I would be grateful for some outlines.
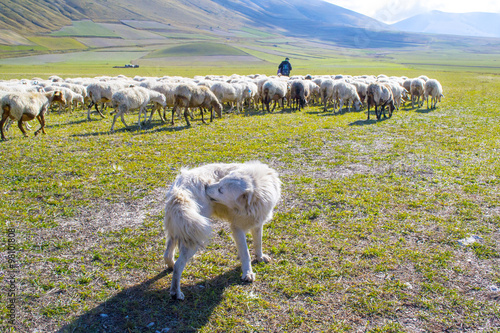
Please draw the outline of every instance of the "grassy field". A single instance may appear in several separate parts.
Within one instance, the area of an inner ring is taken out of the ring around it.
[[[111,117],[86,121],[84,111],[59,115],[54,112],[47,116],[47,136],[24,138],[14,125],[7,134],[8,140],[1,143],[0,224],[3,230],[2,251],[13,238],[16,245],[16,331],[21,332],[317,332],[321,331],[344,332],[498,332],[500,328],[500,192],[500,151],[499,76],[487,72],[443,71],[437,66],[421,69],[381,63],[381,67],[354,67],[355,59],[351,65],[329,67],[318,60],[318,68],[296,69],[297,73],[393,74],[412,77],[424,74],[442,81],[445,97],[435,110],[405,107],[384,121],[366,120],[366,111],[331,113],[314,104],[299,113],[286,108],[270,114],[251,109],[239,115],[227,114],[208,125],[201,124],[199,115],[188,129],[180,119],[174,127],[160,122],[157,118],[143,130],[136,129],[137,114],[128,115],[129,130],[118,121],[114,133],[110,133]],[[256,159],[269,164],[281,174],[283,196],[272,221],[264,228],[264,251],[274,259],[270,264],[253,264],[258,280],[252,284],[240,283],[240,266],[227,224],[216,221],[211,244],[188,264],[181,282],[186,301],[171,301],[168,290],[172,273],[164,270],[162,221],[164,193],[181,169],[214,162],[241,162]],[[63,76],[118,75],[106,66],[52,67],[0,67],[6,78],[28,72],[41,77],[56,73]],[[142,68],[130,75],[202,75],[210,72],[248,74],[249,68],[171,68]],[[0,311],[5,322],[9,271],[6,259],[2,259]],[[479,237],[475,243],[463,246],[458,241],[471,236]]]
[[[176,57],[187,57],[195,55],[198,56],[222,56],[227,55],[234,56],[247,55],[246,53],[240,50],[229,45],[216,43],[202,42],[197,43],[191,43],[183,45],[179,45],[156,51],[149,54],[144,58]]]

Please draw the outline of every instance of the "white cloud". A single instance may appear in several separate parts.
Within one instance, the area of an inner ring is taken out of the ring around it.
[[[469,12],[493,12],[500,13],[500,1],[496,0],[480,0],[468,1],[446,0],[378,0],[323,0],[337,5],[357,12],[369,16],[386,23],[392,23],[419,14],[434,10],[438,10],[446,12],[458,13]]]

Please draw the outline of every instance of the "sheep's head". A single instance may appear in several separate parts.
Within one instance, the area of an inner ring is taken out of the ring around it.
[[[66,104],[66,101],[62,92],[60,91],[54,91],[54,93],[52,95],[51,102],[55,102],[64,105]]]
[[[220,102],[216,100],[214,100],[212,104],[213,107],[220,119],[222,116],[222,110],[223,108]]]
[[[362,103],[360,99],[358,99],[354,101],[353,105],[356,111],[359,111],[362,105]]]

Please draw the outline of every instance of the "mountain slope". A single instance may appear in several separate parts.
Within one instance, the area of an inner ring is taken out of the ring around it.
[[[216,26],[218,30],[239,29],[244,26],[288,36],[310,39],[320,39],[335,43],[340,46],[360,48],[373,47],[402,47],[426,41],[422,37],[399,32],[391,32],[391,27],[368,17],[321,0],[144,0],[140,1],[134,0],[0,0],[0,29],[7,29],[24,34],[38,34],[57,30],[64,26],[71,25],[71,21],[80,20],[91,20],[95,22],[119,23],[123,20],[155,21],[176,29],[193,32],[199,29],[210,31]]]
[[[479,37],[500,37],[500,14],[475,12],[473,13],[449,13],[438,11],[432,11],[424,14],[420,14],[398,22],[391,26],[397,29],[403,31],[421,33],[447,34],[454,35],[472,36]]]

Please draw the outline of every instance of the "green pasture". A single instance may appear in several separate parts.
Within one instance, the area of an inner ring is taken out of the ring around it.
[[[58,50],[81,50],[89,48],[83,44],[72,38],[60,37],[30,37],[29,40],[35,44],[39,45],[53,51]]]
[[[407,66],[385,60],[369,63],[366,58],[340,58],[297,62],[296,74],[378,74],[414,76],[425,74],[442,82],[445,97],[436,109],[404,107],[387,120],[367,119],[366,111],[325,112],[316,103],[299,112],[286,107],[271,114],[250,108],[240,114],[229,114],[204,125],[197,110],[190,129],[178,118],[174,126],[161,122],[157,115],[142,129],[137,129],[137,111],[127,115],[128,129],[118,119],[113,133],[109,132],[112,116],[102,119],[93,113],[91,122],[86,120],[86,109],[60,114],[53,110],[47,117],[47,135],[32,136],[38,125],[34,120],[28,138],[24,138],[14,124],[7,133],[8,140],[1,142],[0,223],[4,231],[1,246],[8,244],[6,229],[15,228],[16,259],[16,322],[14,332],[153,332],[167,329],[171,332],[416,332],[497,332],[500,328],[500,295],[493,287],[500,287],[500,151],[499,76],[482,67],[473,72],[428,64]],[[241,269],[227,223],[215,222],[211,244],[188,264],[181,281],[185,302],[171,301],[168,291],[172,273],[164,270],[162,221],[164,193],[182,168],[217,162],[242,162],[257,159],[278,170],[282,181],[282,198],[264,232],[264,251],[274,259],[270,264],[253,264],[258,280],[252,284],[240,283]],[[79,64],[50,64],[42,66],[1,65],[1,78],[59,75],[63,77],[110,75],[183,75],[275,73],[276,63],[263,68],[229,67],[154,67],[123,70],[83,62]],[[1,276],[0,313],[7,317],[6,276]],[[472,236],[479,236],[478,242],[463,246],[457,241]],[[0,262],[1,271],[10,272],[5,260]]]
[[[229,45],[220,43],[199,42],[197,43],[192,43],[181,45],[174,46],[164,49],[153,52],[149,54],[144,58],[178,57],[201,56],[233,56],[248,55],[240,50]]]

